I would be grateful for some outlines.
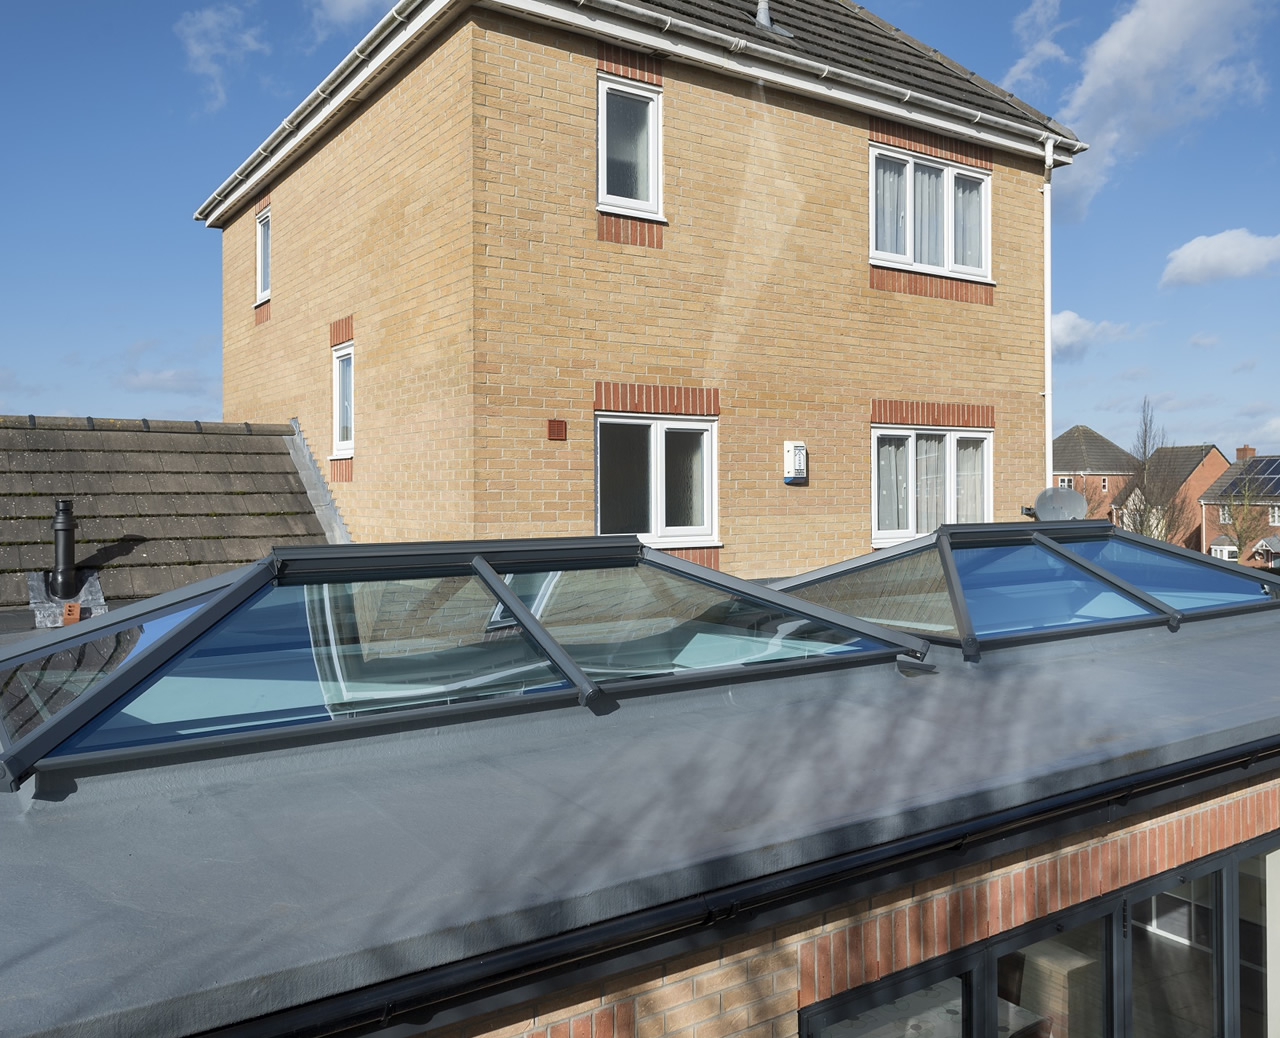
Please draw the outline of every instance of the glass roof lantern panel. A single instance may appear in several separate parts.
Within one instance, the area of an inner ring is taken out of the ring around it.
[[[952,547],[956,570],[975,633],[980,638],[1108,623],[1162,615],[1125,595],[1039,544],[1025,544]]]

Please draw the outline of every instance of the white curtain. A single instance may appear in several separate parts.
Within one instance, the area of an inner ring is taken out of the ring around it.
[[[877,440],[877,464],[878,486],[877,529],[881,531],[908,530],[907,495],[907,437],[883,436]]]
[[[983,229],[982,182],[968,177],[956,176],[954,192],[954,234],[955,262],[960,265],[978,268],[983,266]]]
[[[957,451],[956,516],[957,522],[984,522],[985,489],[984,484],[984,464],[985,442],[980,439],[962,439],[957,440]]]
[[[944,505],[945,499],[945,437],[941,435],[931,435],[917,434],[916,439],[916,534],[923,534],[933,531],[945,521]]]
[[[875,251],[906,256],[906,163],[880,156],[876,158],[875,175]]]
[[[944,243],[945,216],[943,170],[917,163],[914,169],[914,197],[915,205],[914,230],[915,262],[935,266],[945,266]]]

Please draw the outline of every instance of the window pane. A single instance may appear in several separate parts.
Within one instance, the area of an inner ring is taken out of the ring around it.
[[[969,1032],[963,979],[956,976],[899,998],[886,1004],[863,1010],[821,1028],[817,1033],[819,1038],[913,1038],[928,1036],[935,1038],[961,1038]]]
[[[944,507],[946,478],[945,463],[945,435],[917,434],[916,439],[916,533],[921,534],[932,532],[945,521]]]
[[[266,294],[270,287],[270,219],[266,218],[258,222],[258,270],[259,274],[258,291],[260,295]]]
[[[945,263],[944,248],[945,220],[943,170],[917,163],[914,168],[915,236],[915,262],[942,267]]]
[[[1241,1038],[1266,1038],[1268,1016],[1280,1019],[1280,990],[1268,981],[1267,967],[1270,936],[1280,935],[1280,928],[1269,928],[1267,892],[1272,882],[1280,883],[1280,851],[1248,858],[1241,863],[1238,874],[1240,906],[1239,931],[1241,1027]],[[1277,1002],[1275,1013],[1269,1012],[1272,1000]]]
[[[652,101],[632,95],[616,91],[606,91],[606,193],[613,196],[650,202],[649,137],[649,120]]]
[[[1000,1035],[1069,1035],[1073,1038],[1106,1038],[1106,1021],[1108,1001],[1105,920],[1099,919],[998,958],[996,974]]]
[[[954,220],[955,264],[972,267],[982,267],[984,262],[983,246],[982,191],[983,185],[981,181],[957,175],[955,179]]]
[[[1138,1038],[1212,1038],[1216,1033],[1215,979],[1217,891],[1213,875],[1175,887],[1132,905],[1133,1034]]]
[[[704,449],[705,432],[696,430],[666,430],[665,435],[665,525],[669,527],[697,527],[705,524]]]
[[[338,359],[337,439],[343,443],[350,443],[353,439],[353,357],[348,355]]]
[[[909,530],[907,508],[908,488],[907,437],[895,436],[880,436],[877,441],[878,498],[877,507],[877,529],[881,531]]]
[[[984,462],[985,450],[985,440],[959,437],[957,444],[956,521],[961,523],[984,522],[985,510]]]
[[[598,480],[600,533],[650,533],[650,426],[642,424],[602,423],[599,427],[599,473]]]
[[[877,251],[906,256],[906,163],[878,156],[875,167],[875,247]]]

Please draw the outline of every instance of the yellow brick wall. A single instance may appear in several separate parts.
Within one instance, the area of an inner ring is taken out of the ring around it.
[[[747,577],[789,573],[867,551],[870,544],[872,398],[995,405],[995,518],[1015,519],[1043,485],[1042,174],[1038,162],[997,155],[993,183],[994,306],[871,290],[868,261],[868,120],[858,114],[666,60],[663,101],[665,233],[661,250],[599,241],[595,206],[596,42],[567,33],[479,11],[292,174],[272,186],[274,278],[271,322],[252,327],[252,213],[226,231],[226,419],[277,420],[297,413],[318,456],[327,453],[329,396],[326,322],[352,312],[357,326],[355,482],[332,487],[348,525],[360,540],[429,536],[579,535],[594,532],[594,382],[719,387],[719,505],[723,568]],[[812,453],[810,486],[787,489],[780,478],[784,439],[803,439]],[[566,441],[546,439],[549,417],[568,422]]]

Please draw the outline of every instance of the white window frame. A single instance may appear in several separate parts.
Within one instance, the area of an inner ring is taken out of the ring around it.
[[[916,460],[915,439],[917,435],[945,437],[946,465],[944,496],[944,523],[956,523],[956,444],[959,439],[984,440],[983,522],[992,522],[994,507],[994,431],[990,429],[872,425],[871,430],[870,459],[871,465],[871,522],[873,547],[887,547],[934,532],[930,530],[919,531],[915,530],[916,514],[915,488],[916,484]],[[902,530],[879,530],[879,516],[879,441],[882,436],[904,437],[908,438],[907,455],[908,516],[909,528]]]
[[[662,193],[662,87],[607,74],[601,72],[598,76],[597,207],[599,211],[654,220],[663,220]],[[649,201],[609,194],[607,190],[607,97],[609,93],[626,94],[649,103]]]
[[[1231,512],[1231,506],[1227,505],[1219,505],[1218,514],[1218,521],[1219,525],[1231,525],[1232,521]]]
[[[355,390],[354,367],[354,344],[353,339],[332,348],[332,363],[333,451],[331,458],[335,459],[350,458],[354,456],[354,404]],[[340,378],[341,362],[347,359],[351,360],[351,438],[344,440],[340,438],[341,418],[341,397]]]
[[[1070,476],[1060,476],[1058,479],[1058,487],[1061,489],[1074,489],[1074,477]]]
[[[635,534],[644,544],[655,547],[712,547],[721,545],[718,536],[718,420],[713,417],[695,417],[607,412],[596,412],[595,478],[596,482],[595,528],[600,532],[600,427],[609,424],[643,425],[650,428],[649,455],[650,467],[649,476],[650,500],[649,531]],[[665,433],[671,430],[701,431],[706,437],[703,459],[704,524],[694,527],[666,527],[663,522],[665,511]]]
[[[873,144],[870,151],[868,195],[869,199],[868,219],[870,259],[873,265],[890,267],[991,283],[992,245],[991,229],[992,189],[991,171],[919,154],[910,151]],[[943,172],[944,224],[944,265],[935,265],[916,261],[914,255],[914,229],[915,223],[914,170],[917,163]],[[880,157],[906,163],[906,254],[879,251],[876,247],[876,163]],[[954,256],[954,217],[955,179],[957,175],[980,182],[982,186],[982,228],[983,264],[975,267],[956,263]]]
[[[1268,513],[1269,525],[1275,527],[1280,527],[1280,505],[1268,505]]]
[[[268,300],[271,294],[270,281],[270,205],[256,215],[255,230],[255,272],[256,302],[260,304]]]
[[[1101,489],[1102,492],[1108,492],[1108,478],[1107,476],[1100,477]]]
[[[1214,558],[1226,561],[1238,561],[1238,557],[1239,553],[1237,547],[1230,545],[1213,545],[1211,548],[1211,554]]]

